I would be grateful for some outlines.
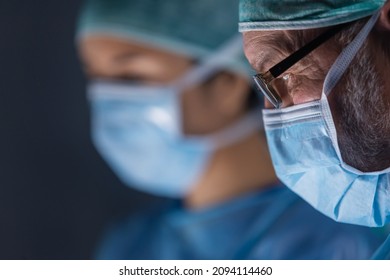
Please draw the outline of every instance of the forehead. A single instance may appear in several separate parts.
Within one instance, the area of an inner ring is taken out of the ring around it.
[[[163,78],[164,80],[172,78],[187,70],[192,61],[190,58],[171,52],[165,50],[154,45],[145,43],[140,43],[134,40],[128,39],[124,39],[102,34],[103,35],[93,35],[85,37],[79,40],[78,48],[81,59],[84,65],[90,72],[95,73],[100,76],[107,76],[134,75],[136,76],[151,75],[158,80]]]
[[[79,43],[79,47],[80,55],[88,59],[90,55],[103,60],[127,58],[137,56],[151,57],[158,60],[186,61],[191,60],[184,56],[171,52],[152,44],[144,43],[140,43],[135,40],[119,38],[112,36],[103,34],[101,35],[93,35],[82,38]]]
[[[245,32],[243,34],[245,55],[253,68],[259,72],[262,72],[280,61],[290,55],[328,29],[329,28],[319,28],[317,29],[295,30],[251,31]],[[337,50],[331,39],[320,46],[313,51],[315,54],[316,59],[322,59]],[[311,53],[301,61],[307,61],[308,58],[313,58]]]
[[[295,48],[296,43],[293,38],[293,33],[290,31],[281,31],[251,31],[243,33],[245,55],[252,66],[256,70],[261,72],[265,70],[266,65],[272,64],[276,63],[291,53]]]

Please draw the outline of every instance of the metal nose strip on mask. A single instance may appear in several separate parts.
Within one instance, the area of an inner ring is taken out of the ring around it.
[[[209,144],[213,146],[213,148],[220,148],[225,147],[234,143],[253,132],[259,130],[263,128],[263,123],[261,119],[261,110],[255,109],[249,113],[241,119],[230,125],[229,127],[213,133],[206,138],[209,139]],[[200,136],[188,135],[186,138],[190,140],[200,140],[205,138]]]
[[[308,103],[286,108],[281,109],[277,110],[276,109],[270,110],[263,110],[263,118],[265,127],[277,127],[281,126],[285,124],[292,124],[304,121],[309,120],[321,119],[322,115],[321,109],[319,100],[314,102]]]

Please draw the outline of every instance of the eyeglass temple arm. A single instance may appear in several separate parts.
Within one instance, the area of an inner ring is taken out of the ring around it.
[[[269,71],[272,75],[275,78],[282,74],[300,60],[311,52],[329,39],[340,31],[346,25],[339,25],[335,27],[326,31],[317,37],[301,48],[296,51],[286,58],[271,68]]]

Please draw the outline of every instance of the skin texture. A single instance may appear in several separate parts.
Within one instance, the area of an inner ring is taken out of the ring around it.
[[[338,137],[338,141],[343,161],[363,172],[378,171],[384,170],[390,166],[390,127],[389,123],[390,115],[390,82],[388,75],[390,68],[390,1],[387,1],[380,11],[379,19],[367,38],[336,86],[328,96],[330,106]],[[286,107],[320,99],[325,77],[335,60],[341,52],[355,37],[364,25],[368,19],[361,19],[347,26],[340,32],[287,71],[289,78],[285,80],[280,78],[273,82],[283,100],[283,107]],[[275,31],[253,31],[244,33],[244,47],[246,56],[254,69],[258,72],[262,73],[304,45],[324,31],[324,29],[307,30]],[[274,108],[267,102],[266,108]]]
[[[179,78],[194,66],[194,62],[189,58],[160,49],[153,46],[145,45],[129,40],[124,40],[106,35],[91,35],[80,40],[78,48],[83,67],[88,78],[101,78],[105,79],[135,81],[145,84],[165,85]],[[261,188],[265,188],[277,181],[274,173],[264,137],[254,133],[236,143],[215,152],[204,174],[192,188],[192,192],[185,198],[185,203],[188,208],[201,208],[213,205]],[[245,78],[227,71],[218,74],[213,78],[201,85],[186,89],[183,93],[181,103],[183,127],[183,133],[190,135],[200,135],[215,132],[228,126],[233,122],[241,118],[247,112],[246,103],[249,92],[249,84]]]
[[[311,101],[320,99],[322,86],[327,72],[341,51],[334,42],[334,38],[329,40],[291,68],[287,72],[289,79],[282,82],[284,90],[281,91],[281,96],[283,100],[283,107],[286,107]],[[259,74],[266,71],[319,34],[325,29],[313,29],[315,30],[295,31],[251,31],[243,33],[245,55],[252,66]],[[384,6],[381,11],[380,17],[374,29],[384,34],[383,36],[389,36],[388,32],[390,29],[390,0]],[[389,69],[387,54],[377,52],[373,49],[376,59],[379,72],[384,73],[388,73]],[[386,79],[385,93],[390,92],[390,82]],[[273,108],[271,104],[267,102],[266,108]],[[294,43],[293,41],[299,41]]]
[[[288,79],[277,78],[273,85],[278,89],[283,101],[282,107],[286,107],[311,101],[320,99],[322,86],[325,77],[327,72],[336,58],[339,52],[330,42],[326,42],[303,59],[286,71],[283,76],[288,75]],[[266,71],[319,34],[325,30],[314,30],[310,32],[282,31],[252,31],[244,33],[244,46],[246,57],[254,69],[259,73]],[[271,104],[267,103],[266,108],[273,108]]]

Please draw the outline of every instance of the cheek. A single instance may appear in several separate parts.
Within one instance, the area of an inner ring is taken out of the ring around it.
[[[208,126],[212,121],[212,116],[210,116],[210,103],[204,95],[203,93],[196,89],[192,89],[184,92],[181,96],[182,127],[184,134],[203,134],[209,132]],[[209,122],[207,121],[209,118]]]
[[[296,105],[312,101],[319,100],[321,97],[323,82],[319,80],[313,80],[306,78],[302,78],[299,84],[300,85],[297,85],[292,94],[293,103]]]
[[[201,91],[200,89],[186,90],[182,95],[181,101],[182,123],[182,128],[185,135],[206,135],[218,131],[227,125],[230,120],[223,112],[220,105],[214,97],[208,92]]]

